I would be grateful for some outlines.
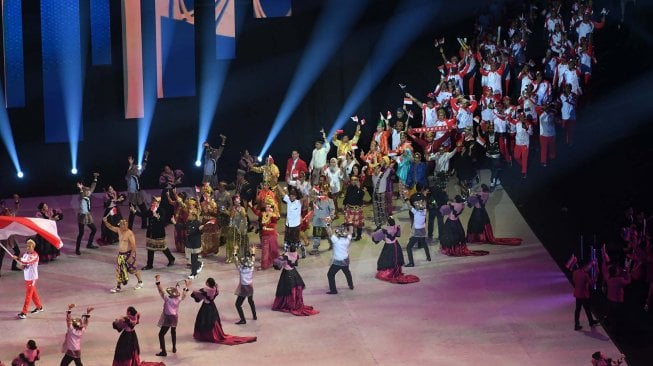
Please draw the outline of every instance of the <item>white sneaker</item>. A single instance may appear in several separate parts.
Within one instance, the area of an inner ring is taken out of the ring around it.
[[[113,287],[115,288],[111,288],[110,291],[112,293],[122,292],[121,291],[123,290],[119,287]]]
[[[137,284],[136,286],[135,284],[135,290],[137,290],[143,288],[143,284],[140,280]]]
[[[190,275],[189,274],[188,279],[194,279],[198,276],[196,275]]]
[[[198,275],[202,270],[204,266],[204,262],[201,262],[200,266],[197,270]]]

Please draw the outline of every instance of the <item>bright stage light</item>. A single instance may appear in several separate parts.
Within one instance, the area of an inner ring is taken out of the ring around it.
[[[356,115],[356,110],[397,60],[411,44],[412,40],[416,38],[438,12],[442,3],[429,0],[412,0],[402,2],[398,5],[399,9],[386,25],[371,55],[358,80],[336,119],[333,126],[329,132],[328,136],[332,136],[337,130],[342,128],[352,115]]]
[[[18,171],[17,173],[17,177],[19,178],[23,178],[24,177],[24,173],[22,171]]]
[[[22,172],[13,136],[13,132],[10,123],[4,103],[0,106],[0,136],[3,142],[16,171],[20,173]],[[0,86],[0,99],[4,102],[5,98],[2,88]]]
[[[197,167],[201,167],[202,163],[200,160],[196,160],[195,162],[195,166]]]
[[[304,97],[309,89],[331,58],[355,21],[367,6],[368,0],[331,0],[327,5],[314,29],[309,43],[300,61],[297,71],[294,75],[283,102],[261,151],[262,156],[266,154],[269,148]]]
[[[72,174],[75,175],[79,172],[78,171],[76,168],[72,168],[71,171]]]
[[[230,60],[216,60],[216,52],[210,52],[207,50],[214,50],[216,46],[216,15],[214,6],[211,5],[195,13],[196,25],[201,28],[199,31],[203,36],[199,38],[200,43],[199,47],[206,51],[201,53],[199,63],[199,119],[196,159],[201,161],[203,157],[203,147],[205,141],[215,146],[215,142],[208,141],[211,128],[221,96],[228,71],[231,63]],[[245,22],[243,19],[247,11],[235,1],[235,37],[238,38],[242,26]],[[213,0],[209,3],[213,4]]]
[[[257,156],[257,160],[260,164],[263,160],[262,155],[258,155],[260,156]]]

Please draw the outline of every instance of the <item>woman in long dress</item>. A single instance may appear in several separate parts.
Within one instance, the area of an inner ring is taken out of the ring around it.
[[[468,205],[473,208],[467,227],[467,243],[486,243],[500,245],[510,245],[515,246],[521,244],[522,239],[518,238],[498,238],[494,237],[493,231],[489,216],[485,207],[490,195],[490,188],[486,185],[482,183],[480,191],[470,196],[468,200]]]
[[[120,319],[116,319],[113,323],[114,329],[121,333],[117,342],[114,354],[114,358],[112,366],[140,366],[140,349],[137,335],[135,331],[135,326],[139,323],[140,315],[133,306],[127,308],[126,315]]]
[[[291,313],[297,316],[310,316],[320,313],[312,307],[304,304],[303,296],[303,292],[305,285],[303,280],[296,268],[299,259],[296,249],[296,245],[290,245],[289,250],[282,256],[284,260],[282,263],[275,263],[275,269],[279,264],[281,272],[276,291],[276,295],[271,310]]]
[[[229,335],[223,331],[218,310],[214,302],[219,293],[217,285],[213,278],[208,278],[205,284],[205,287],[192,293],[191,296],[196,302],[202,302],[202,304],[196,318],[194,329],[193,338],[202,342],[209,342],[230,345],[237,345],[247,343],[255,342],[258,337],[244,337]]]
[[[46,263],[55,260],[60,254],[60,250],[46,241],[42,236],[37,235],[33,238],[36,244],[35,250],[39,255],[39,263]],[[63,219],[63,215],[60,211],[52,209],[45,202],[41,202],[38,206],[38,210],[35,216],[38,218],[46,219],[55,221],[59,221]]]
[[[382,241],[384,242],[383,248],[377,261],[377,273],[375,277],[380,280],[394,283],[403,284],[419,282],[420,279],[416,276],[403,274],[402,267],[404,264],[404,259],[402,249],[397,239],[401,234],[400,226],[397,225],[393,217],[388,217],[387,225],[372,233],[372,240],[377,244]]]
[[[442,253],[449,256],[477,256],[490,254],[486,251],[479,251],[481,250],[472,251],[467,248],[465,232],[459,217],[462,213],[464,209],[464,201],[460,195],[456,195],[454,200],[455,201],[441,207],[440,210],[443,216],[447,217],[447,221],[444,224],[443,231],[440,236],[441,248]]]

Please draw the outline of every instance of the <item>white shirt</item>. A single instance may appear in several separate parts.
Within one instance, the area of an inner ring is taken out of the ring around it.
[[[579,43],[581,38],[586,37],[587,35],[592,33],[594,29],[594,25],[592,21],[588,21],[590,22],[581,22],[581,23],[577,25],[576,30],[577,33],[579,38],[578,37]]]
[[[539,119],[540,131],[540,136],[547,137],[552,137],[556,135],[555,128],[555,117],[553,113],[544,112],[540,115]]]
[[[310,169],[321,169],[326,165],[327,161],[327,155],[330,149],[330,145],[328,141],[324,141],[324,145],[319,149],[313,149],[312,156],[309,166]]]
[[[437,118],[437,111],[435,107],[433,108],[428,108],[426,104],[424,104],[423,107],[423,125],[426,127],[432,127],[436,126]]]
[[[333,250],[332,259],[338,261],[342,261],[346,260],[349,256],[349,248],[351,241],[352,236],[350,234],[346,237],[339,237],[334,234],[331,237],[331,241],[333,246]]]
[[[498,73],[498,71],[488,71],[486,82],[486,85],[492,88],[493,92],[496,94],[502,94],[502,78],[501,74]]]
[[[310,183],[311,182],[306,181],[302,182],[298,180],[292,180],[288,182],[290,183],[289,184],[297,188],[304,197],[308,196],[310,193],[312,187]]]
[[[529,146],[530,139],[530,135],[532,135],[532,129],[530,125],[529,125],[527,129],[523,129],[523,124],[519,121],[515,126],[516,135],[515,138],[515,143],[516,145],[525,146]]]
[[[301,204],[300,200],[296,199],[292,202],[287,194],[283,196],[283,200],[287,205],[287,212],[286,227],[298,227],[301,222]]]
[[[382,173],[378,175],[374,174],[372,176],[373,187],[374,193],[378,194],[387,192],[386,191],[387,185],[387,179],[390,173],[391,169],[388,168]],[[381,180],[380,182],[378,181]],[[378,186],[378,191],[377,189]]]
[[[391,150],[397,150],[401,142],[400,141],[400,131],[396,130],[398,129],[393,128],[392,130],[391,141]]]
[[[252,285],[253,281],[253,267],[243,266],[239,266],[240,280],[240,284],[244,286],[247,286]]]
[[[507,122],[505,118],[503,117],[496,116],[494,119],[494,131],[497,133],[504,133],[508,132],[507,129]]]
[[[411,207],[411,211],[413,214],[413,228],[416,229],[421,229],[425,228],[426,224],[426,213],[427,211],[425,209],[421,210],[419,210],[413,207]]]
[[[580,95],[582,94],[582,90],[580,86],[577,69],[571,69],[567,68],[562,75],[562,78],[563,84],[571,84],[573,93]]]
[[[575,95],[571,94],[567,96],[563,94],[559,96],[562,103],[561,110],[561,118],[564,120],[571,120],[569,119],[576,120],[575,109],[576,99]]]
[[[551,91],[550,87],[550,83],[546,80],[542,80],[542,81],[538,83],[534,83],[534,92],[536,96],[536,100],[537,104],[541,106],[542,105],[546,103],[550,97]]]
[[[331,187],[331,193],[335,193],[340,192],[342,175],[342,170],[339,168],[334,169],[336,170],[332,170],[329,166],[325,171],[324,175],[329,179],[330,189]]]
[[[456,152],[456,150],[454,150],[450,152],[440,153],[439,152],[435,154],[435,172],[447,172],[449,168],[449,162],[451,158]]]
[[[464,129],[468,127],[472,127],[473,125],[473,114],[468,110],[470,109],[461,108],[458,110],[457,117],[457,123],[458,121],[457,127],[460,129]]]
[[[25,252],[19,261],[23,264],[24,281],[32,281],[38,279],[38,270],[39,256],[37,252],[29,253]]]

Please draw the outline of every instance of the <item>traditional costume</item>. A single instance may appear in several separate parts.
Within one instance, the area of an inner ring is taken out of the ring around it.
[[[510,245],[515,246],[521,244],[522,239],[516,238],[495,238],[493,234],[493,230],[491,225],[489,216],[485,207],[489,198],[490,193],[486,186],[482,191],[470,196],[468,200],[468,205],[473,207],[472,213],[469,219],[467,229],[467,243],[487,243],[501,245]]]
[[[168,248],[166,240],[166,235],[165,228],[166,224],[161,216],[159,209],[160,197],[153,197],[152,204],[149,211],[137,213],[138,215],[147,217],[148,223],[146,234],[147,264],[142,270],[149,270],[153,268],[154,253],[157,251],[162,251],[169,261],[167,266],[172,266],[176,260]]]
[[[291,247],[290,251],[282,255],[283,261],[278,264],[281,272],[276,291],[276,295],[272,306],[272,310],[292,313],[297,316],[310,316],[320,313],[312,307],[304,304],[303,296],[303,292],[305,285],[303,280],[296,268],[299,259],[295,247]]]
[[[466,239],[464,230],[459,218],[464,209],[464,204],[462,199],[460,196],[456,196],[455,202],[453,202],[440,208],[443,215],[447,217],[447,220],[444,224],[443,231],[440,235],[441,251],[444,254],[450,256],[476,256],[490,254],[486,251],[472,251],[467,248],[466,243]]]
[[[237,345],[247,343],[255,342],[258,337],[243,337],[228,335],[223,331],[219,314],[214,301],[219,292],[217,286],[211,277],[207,281],[207,286],[199,290],[193,292],[191,296],[196,302],[203,302],[198,312],[195,323],[193,337],[196,341],[218,343],[228,345]],[[214,286],[208,286],[210,282]]]
[[[136,366],[140,365],[140,348],[138,338],[134,328],[139,322],[140,316],[133,307],[128,307],[128,314],[122,318],[116,319],[113,323],[113,328],[118,331],[120,335],[116,345],[112,366]]]
[[[394,224],[394,219],[388,218],[388,225],[375,231],[371,236],[376,245],[383,240],[384,245],[377,261],[377,273],[375,277],[380,280],[394,283],[403,284],[419,282],[419,277],[412,275],[404,275],[401,268],[404,264],[403,252],[400,245],[397,240],[401,232],[399,226]]]

